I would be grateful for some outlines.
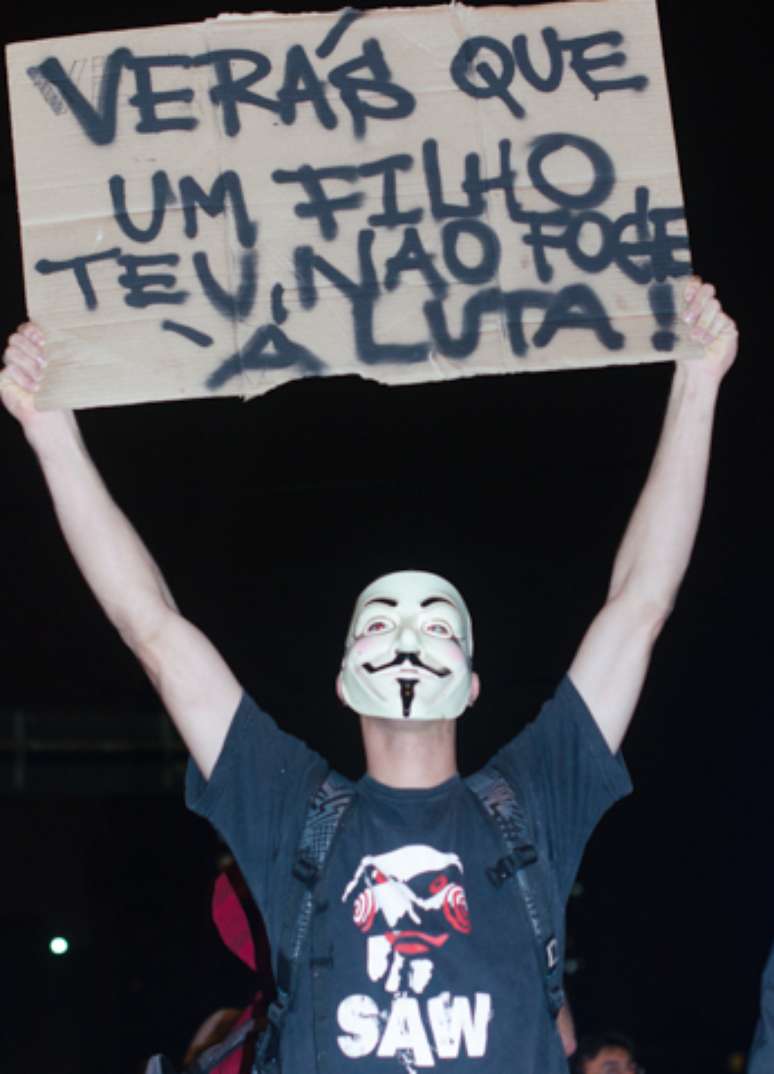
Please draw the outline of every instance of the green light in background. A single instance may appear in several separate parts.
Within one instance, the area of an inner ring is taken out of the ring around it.
[[[52,938],[49,944],[49,950],[54,955],[60,956],[66,954],[69,950],[69,942],[63,937],[57,936]]]

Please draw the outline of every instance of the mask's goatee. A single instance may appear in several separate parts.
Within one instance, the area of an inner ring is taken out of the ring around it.
[[[410,718],[410,711],[414,696],[416,681],[415,679],[398,679],[400,690],[403,718]]]

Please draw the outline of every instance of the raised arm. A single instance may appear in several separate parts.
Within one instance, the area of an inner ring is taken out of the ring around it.
[[[6,367],[0,394],[7,410],[18,420],[40,463],[64,537],[84,577],[112,624],[143,665],[203,774],[208,777],[216,761],[241,692],[239,684],[218,652],[201,632],[181,616],[157,566],[140,537],[110,495],[89,456],[71,411],[38,412],[33,401],[46,364],[43,335],[34,325],[26,324],[10,337],[4,358]]]
[[[616,557],[606,603],[588,630],[570,668],[570,677],[588,705],[611,749],[617,751],[635,708],[649,663],[652,648],[671,610],[691,554],[703,504],[715,406],[720,383],[737,354],[737,331],[734,322],[723,312],[711,286],[693,277],[685,287],[683,317],[691,327],[691,339],[705,345],[704,358],[677,363],[661,435],[651,468]]]

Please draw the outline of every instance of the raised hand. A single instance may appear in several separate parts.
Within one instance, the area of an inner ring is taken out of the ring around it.
[[[720,380],[732,365],[736,356],[738,347],[738,332],[736,324],[723,310],[715,294],[715,288],[710,283],[704,283],[700,277],[694,276],[689,279],[684,288],[682,318],[687,325],[691,326],[690,335],[691,340],[704,345],[705,357],[703,362],[694,364],[704,367],[704,371],[714,373]]]
[[[35,404],[35,396],[43,380],[47,362],[45,351],[45,337],[38,325],[28,322],[21,325],[8,339],[3,358],[4,369],[0,375],[0,398],[7,411],[20,423],[28,437],[74,424],[71,411],[39,411]]]

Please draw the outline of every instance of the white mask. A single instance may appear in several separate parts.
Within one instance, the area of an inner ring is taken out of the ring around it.
[[[340,675],[337,684],[340,698],[360,715],[400,720],[456,719],[478,695],[478,681],[472,670],[472,637],[470,616],[458,590],[443,578],[426,572],[402,571],[383,576],[368,586],[358,598],[349,631]]]

